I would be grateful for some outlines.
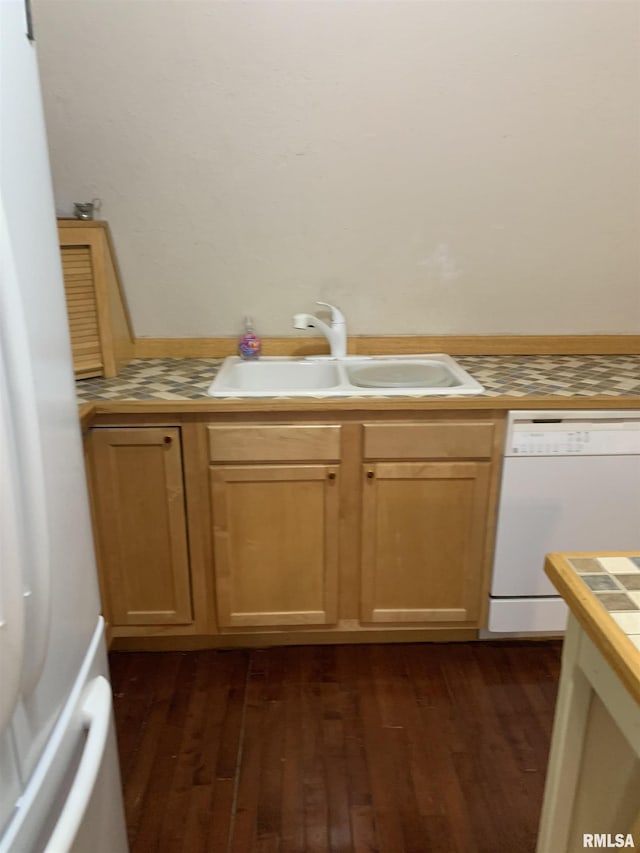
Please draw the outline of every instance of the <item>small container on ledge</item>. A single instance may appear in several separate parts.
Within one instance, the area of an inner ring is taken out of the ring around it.
[[[245,328],[244,332],[239,339],[238,346],[238,354],[244,360],[256,360],[260,357],[261,349],[261,342],[254,329],[251,317],[245,316]]]

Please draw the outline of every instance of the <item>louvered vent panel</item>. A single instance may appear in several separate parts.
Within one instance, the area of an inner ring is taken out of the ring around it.
[[[81,378],[103,375],[103,363],[100,342],[96,301],[90,246],[63,247],[61,252],[74,366],[76,377]]]

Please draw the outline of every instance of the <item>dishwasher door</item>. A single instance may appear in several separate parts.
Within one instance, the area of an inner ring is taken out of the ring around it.
[[[636,550],[640,545],[640,455],[627,456],[586,456],[508,457],[504,462],[502,493],[497,535],[492,590],[493,597],[556,596],[557,592],[543,571],[544,555],[550,551],[609,551]]]

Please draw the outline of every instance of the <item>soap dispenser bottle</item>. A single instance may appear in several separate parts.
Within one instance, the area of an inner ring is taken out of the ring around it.
[[[261,342],[254,329],[251,316],[246,316],[244,322],[244,331],[239,339],[238,346],[238,353],[241,358],[245,360],[255,360],[259,358],[261,350]]]

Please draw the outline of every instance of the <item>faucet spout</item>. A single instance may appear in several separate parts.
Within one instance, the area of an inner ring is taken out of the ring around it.
[[[300,329],[315,328],[322,332],[328,340],[330,347],[331,358],[344,358],[346,354],[347,333],[346,328],[346,322],[344,316],[340,310],[334,306],[320,302],[316,304],[327,306],[331,311],[332,317],[330,326],[322,320],[314,315],[308,314],[296,314],[293,318],[293,328]]]

